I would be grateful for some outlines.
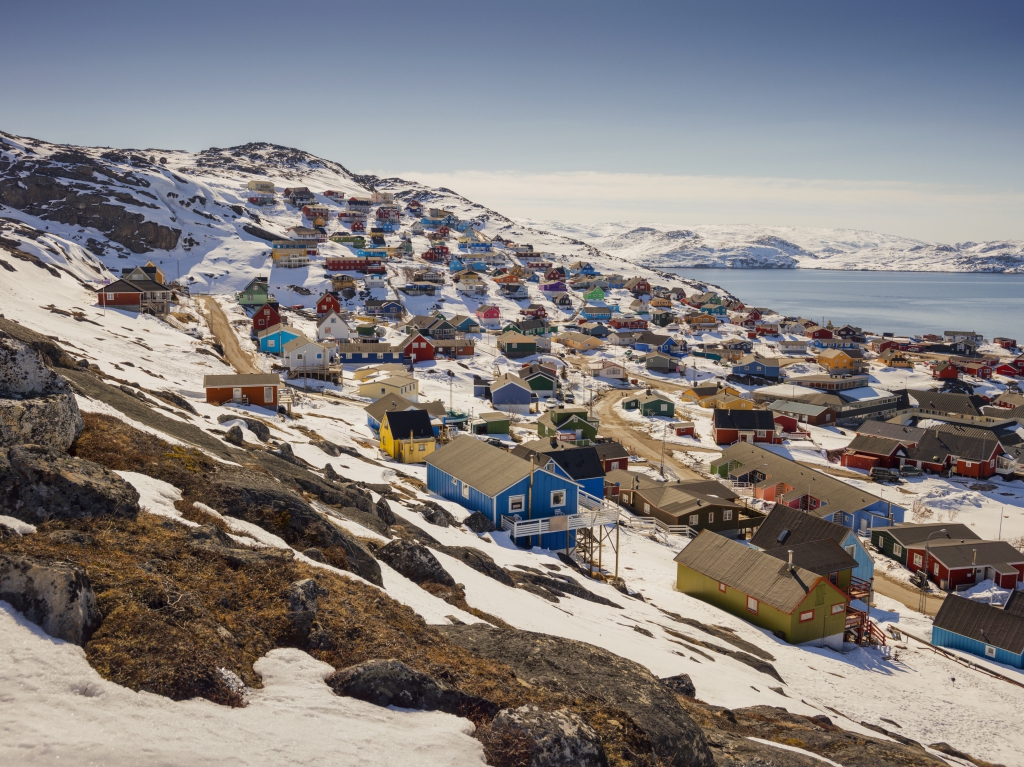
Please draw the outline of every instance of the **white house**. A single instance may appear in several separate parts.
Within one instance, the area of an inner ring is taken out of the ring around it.
[[[299,337],[287,342],[283,348],[283,358],[290,372],[300,372],[304,369],[311,370],[328,367],[334,355],[334,344],[325,344],[313,341],[303,337]]]
[[[341,341],[345,342],[350,340],[353,334],[349,326],[336,312],[332,310],[319,321],[317,325],[317,340],[322,342],[335,341]]]
[[[381,288],[387,287],[387,276],[384,274],[376,274],[372,273],[370,274],[366,274],[363,279],[364,283],[366,289]]]
[[[777,342],[776,346],[779,352],[785,356],[804,356],[807,352],[807,342],[804,338],[803,340],[785,340]]]
[[[625,369],[619,364],[611,360],[595,360],[588,364],[592,377],[596,378],[610,380],[624,380],[628,377]]]

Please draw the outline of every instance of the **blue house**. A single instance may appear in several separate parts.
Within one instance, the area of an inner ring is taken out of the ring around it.
[[[449,263],[449,268],[450,272],[454,273],[460,271],[462,271],[465,267],[464,263],[457,257],[452,259]]]
[[[386,343],[339,343],[338,348],[338,360],[343,363],[391,362],[404,363],[402,349],[396,348]]]
[[[861,540],[854,530],[785,505],[777,504],[762,522],[749,543],[757,548],[767,551],[779,548],[799,545],[825,539],[832,539],[857,561],[857,566],[851,571],[854,578],[870,582],[874,575],[874,562]]]
[[[634,344],[634,350],[642,352],[660,352],[672,356],[680,356],[686,352],[686,345],[685,341],[678,341],[669,336],[662,335],[647,331],[641,333]]]
[[[739,376],[753,376],[776,379],[780,378],[780,358],[767,358],[756,355],[744,355],[732,368],[732,374]]]
[[[532,455],[537,465],[575,482],[587,493],[597,498],[601,498],[604,492],[605,472],[604,467],[596,447],[592,446],[577,446],[556,440],[534,440],[516,446],[511,453],[528,461]]]
[[[581,316],[588,320],[595,321],[610,321],[612,314],[612,310],[608,306],[601,304],[586,304],[581,311]]]
[[[598,276],[599,272],[595,269],[591,263],[587,262],[577,261],[570,265],[569,269],[571,274],[575,275],[592,276]]]
[[[481,333],[481,328],[480,323],[475,317],[467,315],[456,315],[448,320],[454,327],[457,332],[470,333]]]
[[[404,309],[401,303],[393,300],[369,299],[364,302],[364,310],[368,315],[375,316],[381,316],[392,319],[400,319],[404,314]]]
[[[461,436],[426,457],[428,490],[471,510],[485,514],[500,531],[504,516],[525,520],[577,514],[580,488],[577,483],[545,468],[538,468],[529,461],[469,436]],[[574,544],[575,534],[563,532],[555,532],[514,541],[517,545],[526,546],[537,545],[558,551]]]
[[[700,312],[706,314],[718,316],[723,316],[727,314],[726,306],[718,304],[720,305],[705,305],[700,308]]]
[[[493,249],[491,243],[487,242],[472,242],[468,244],[468,249],[470,253],[480,253],[491,252]]]
[[[293,340],[303,335],[298,329],[288,325],[282,324],[277,324],[258,334],[258,338],[261,352],[281,356],[283,352],[284,345]]]
[[[494,410],[522,414],[526,414],[530,412],[531,405],[538,401],[538,396],[526,381],[513,374],[506,373],[497,377],[490,386],[491,400]]]
[[[931,640],[934,645],[958,650],[1017,668],[1024,668],[1024,600],[1020,599],[1020,592],[1014,591],[1004,609],[999,607],[950,594],[944,599],[934,619]]]

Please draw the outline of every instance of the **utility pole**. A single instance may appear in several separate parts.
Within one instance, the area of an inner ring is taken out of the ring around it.
[[[663,478],[665,475],[664,469],[665,459],[666,443],[668,423],[667,421],[664,426],[663,433],[662,447],[661,454],[661,460],[660,473]]]

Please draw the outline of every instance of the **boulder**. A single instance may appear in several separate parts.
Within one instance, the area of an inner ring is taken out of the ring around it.
[[[377,558],[417,584],[434,584],[454,588],[457,584],[450,574],[445,570],[431,551],[420,544],[400,539],[395,539],[377,551]]]
[[[681,674],[673,676],[662,678],[660,682],[677,694],[692,698],[696,698],[696,693],[695,686],[688,674]]]
[[[96,603],[96,598],[85,570],[71,563],[42,560],[32,557],[0,554],[0,599],[9,603],[50,635],[68,642],[83,646],[102,621]]]
[[[451,513],[433,501],[427,501],[409,510],[413,512],[420,513],[427,522],[442,527],[458,527],[460,523]]]
[[[388,501],[384,498],[380,498],[375,505],[375,513],[382,522],[389,527],[397,523],[397,519],[390,506]]]
[[[516,709],[502,709],[492,721],[488,738],[490,742],[501,739],[507,742],[528,744],[531,754],[530,767],[563,767],[568,764],[577,767],[605,767],[608,763],[604,749],[595,730],[574,713],[566,709],[544,711],[533,705],[525,705]]]
[[[244,437],[241,428],[235,423],[227,432],[224,438],[227,442],[237,446],[243,446],[244,442]]]
[[[436,547],[438,551],[458,559],[471,568],[511,588],[515,588],[516,584],[513,578],[488,555],[478,549],[470,547],[442,546],[444,547]]]
[[[311,578],[307,578],[293,583],[287,589],[285,595],[288,605],[288,617],[291,622],[296,636],[303,641],[308,641],[318,610],[318,597],[328,596],[328,591]]]
[[[494,628],[484,623],[464,626],[438,626],[434,628],[452,642],[480,657],[509,665],[522,682],[577,698],[599,701],[622,712],[647,736],[652,754],[668,767],[710,767],[715,763],[704,734],[683,707],[680,699],[645,667],[606,650],[579,641],[509,628]]]
[[[481,512],[475,511],[462,523],[471,531],[478,534],[482,534],[492,532],[497,529],[490,518]]]
[[[342,480],[342,476],[338,475],[336,471],[330,463],[329,463],[324,466],[323,473],[324,477],[329,480],[333,482],[337,482]]]
[[[46,366],[42,354],[27,344],[7,336],[0,336],[0,446],[27,444],[47,445],[65,452],[80,435],[85,426],[73,393],[67,380]]]
[[[222,424],[234,420],[240,420],[244,422],[249,430],[262,442],[268,441],[270,437],[270,431],[268,426],[260,420],[252,418],[247,418],[236,415],[228,414],[223,414],[218,417],[218,422]]]
[[[213,525],[205,525],[189,529],[189,547],[192,551],[215,555],[226,560],[229,565],[234,568],[246,566],[273,566],[292,559],[294,554],[290,550],[270,548],[252,549],[234,540],[219,528]]]
[[[139,494],[134,488],[113,472],[99,465],[36,445],[22,445],[8,448],[0,448],[0,513],[31,523],[45,522],[51,519],[91,519],[107,516],[135,518],[139,510]]]
[[[421,672],[415,670],[397,660],[383,660],[377,659],[339,670],[325,680],[337,695],[352,697],[380,706],[394,706],[402,708],[432,711],[437,710],[461,716],[492,717],[498,712],[498,706],[488,700],[466,694]]]

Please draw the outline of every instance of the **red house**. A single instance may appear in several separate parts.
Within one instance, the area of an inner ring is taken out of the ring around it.
[[[1017,342],[1015,339],[1003,337],[997,337],[992,340],[996,345],[1004,349],[1011,351],[1017,347]]]
[[[543,319],[547,317],[546,309],[541,305],[537,304],[531,304],[524,309],[520,309],[519,314],[524,317],[540,319]]]
[[[204,375],[204,384],[207,403],[218,405],[228,402],[256,405],[276,410],[278,405],[278,389],[280,385],[280,376],[276,373],[270,374]]]
[[[316,302],[316,311],[318,318],[325,316],[332,311],[340,313],[341,307],[338,299],[326,291]]]
[[[486,320],[496,320],[500,319],[500,309],[494,305],[481,304],[474,313],[478,318]]]
[[[695,437],[695,427],[693,423],[688,421],[683,422],[676,422],[671,424],[672,427],[676,436],[681,436]]]
[[[755,321],[760,321],[763,319],[763,315],[756,309],[752,309],[746,316],[746,319]]]
[[[640,317],[613,317],[609,322],[610,326],[617,329],[634,330],[646,330],[648,327],[648,321]]]
[[[341,257],[333,256],[325,259],[325,269],[329,271],[354,271],[362,273],[386,273],[380,256],[368,256],[346,255]]]
[[[443,225],[436,230],[442,237],[448,237],[450,234],[450,229],[447,225]]]
[[[625,283],[624,288],[636,296],[651,294],[651,286],[648,280],[642,277],[635,277],[630,279]]]
[[[619,441],[607,440],[593,445],[603,466],[605,473],[618,469],[626,470],[628,467],[629,454]]]
[[[166,313],[169,309],[172,295],[169,288],[153,280],[130,279],[132,280],[120,279],[96,291],[100,306],[124,309],[141,312],[145,311],[160,314]]]
[[[1021,375],[1021,371],[1009,363],[1003,363],[995,368],[994,373],[1002,376],[1015,377]]]
[[[959,378],[960,371],[955,365],[948,361],[943,362],[937,361],[931,365],[933,379],[948,380],[954,380]]]
[[[264,304],[253,314],[252,321],[253,332],[258,333],[275,325],[281,323],[280,314],[276,309],[268,304]]]
[[[819,326],[815,326],[809,329],[808,329],[806,334],[813,339],[832,339],[833,335],[832,331]]]
[[[983,379],[991,379],[993,374],[993,368],[991,364],[983,361],[970,361],[958,362],[953,364],[955,364],[960,373],[977,377]]]
[[[737,442],[781,444],[782,438],[776,432],[773,414],[765,410],[729,410],[715,408],[713,420],[713,434],[717,445],[730,445]]]
[[[365,222],[356,220],[358,221],[353,221],[350,227],[350,232],[365,232]]]
[[[436,348],[435,343],[421,335],[419,332],[414,332],[395,347],[401,352],[402,356],[414,364],[417,362],[435,360]]]
[[[1005,541],[963,540],[942,538],[935,536],[928,545],[917,544],[907,547],[907,568],[914,572],[926,570],[930,579],[944,589],[953,590],[958,586],[971,585],[990,578],[1002,588],[1013,589],[1024,577],[1024,556]]]

